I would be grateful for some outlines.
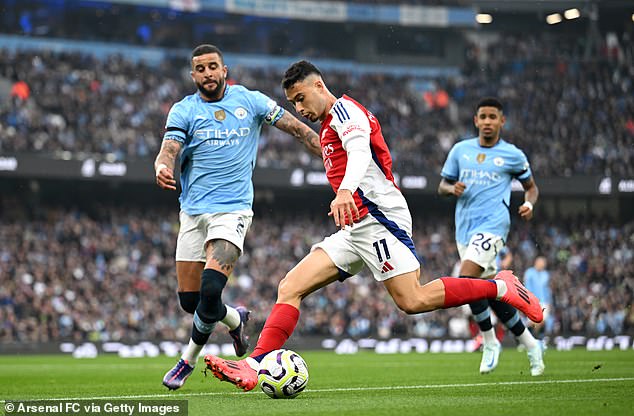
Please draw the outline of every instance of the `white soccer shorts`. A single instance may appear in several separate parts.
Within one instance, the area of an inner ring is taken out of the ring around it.
[[[187,261],[206,262],[205,243],[214,239],[222,239],[230,242],[239,248],[243,252],[244,240],[252,222],[253,212],[250,210],[242,210],[227,213],[211,213],[195,215],[190,215],[182,211],[180,213],[180,227],[177,240],[176,251],[176,261]]]
[[[504,246],[504,242],[502,237],[486,232],[473,234],[467,246],[457,243],[458,250],[461,261],[469,260],[477,264],[483,268],[482,277],[488,277],[497,274],[497,264],[496,259],[499,252]]]
[[[360,221],[327,237],[321,242],[313,245],[311,251],[317,248],[323,249],[337,267],[343,272],[340,281],[360,272],[364,265],[368,266],[376,281],[383,281],[392,277],[417,270],[420,266],[411,237],[411,219],[404,216],[400,219],[387,220],[383,215],[379,221],[373,215],[368,215]]]

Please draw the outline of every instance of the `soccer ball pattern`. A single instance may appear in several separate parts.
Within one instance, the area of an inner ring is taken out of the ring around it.
[[[281,398],[287,399],[294,398],[306,388],[309,376],[306,364],[300,355],[295,352],[290,350],[280,349],[268,353],[261,362],[258,373],[258,382],[263,392],[272,398],[276,399]]]

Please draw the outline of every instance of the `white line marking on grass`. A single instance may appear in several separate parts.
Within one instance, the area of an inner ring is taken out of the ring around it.
[[[303,392],[307,393],[338,392],[374,391],[391,390],[439,389],[451,388],[503,386],[522,385],[567,384],[582,383],[611,382],[634,381],[634,377],[624,377],[620,378],[571,379],[565,380],[514,381],[485,383],[432,384],[420,385],[361,387],[322,389],[308,389]],[[88,400],[117,400],[140,399],[155,399],[164,398],[179,399],[187,397],[206,396],[220,396],[243,395],[249,393],[239,392],[199,392],[195,393],[173,393],[136,395],[114,396],[78,397],[55,398],[15,399],[17,401],[51,400],[65,401]],[[8,400],[0,400],[1,404]]]

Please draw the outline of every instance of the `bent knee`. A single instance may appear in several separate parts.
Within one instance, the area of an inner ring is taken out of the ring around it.
[[[290,272],[278,283],[278,302],[288,303],[289,301],[297,299],[301,299],[302,295],[301,289],[296,277],[294,277]]]
[[[409,315],[413,315],[422,312],[420,311],[419,311],[416,304],[407,302],[402,302],[404,303],[397,303],[397,305],[401,311]]]
[[[190,292],[178,292],[180,307],[186,312],[192,314],[194,313],[198,305],[200,298],[200,291],[192,291]]]
[[[418,298],[412,296],[405,298],[395,299],[396,304],[400,310],[409,315],[419,314],[420,313],[429,311],[433,309],[424,297]]]

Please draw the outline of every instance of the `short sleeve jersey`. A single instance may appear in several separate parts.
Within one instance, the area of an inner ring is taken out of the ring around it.
[[[441,171],[441,175],[448,180],[466,183],[466,189],[462,196],[458,198],[455,212],[456,242],[466,245],[474,234],[480,232],[488,232],[501,236],[505,241],[510,227],[510,205],[511,183],[514,178],[523,182],[529,180],[532,176],[530,166],[526,155],[516,146],[501,139],[492,147],[486,147],[480,146],[478,137],[458,142],[453,146]]]
[[[182,191],[179,199],[182,210],[191,215],[206,213],[229,212],[251,208],[253,200],[252,172],[255,168],[259,137],[263,123],[274,125],[282,116],[285,111],[274,101],[259,91],[251,91],[240,85],[227,85],[223,98],[215,102],[208,102],[202,99],[199,94],[192,94],[172,106],[167,118],[164,140],[176,140],[183,145],[180,158]]]

